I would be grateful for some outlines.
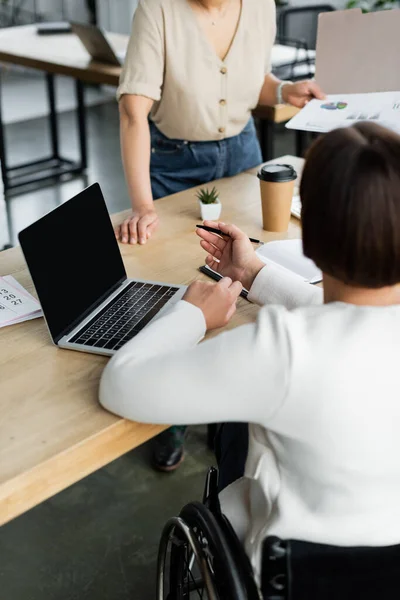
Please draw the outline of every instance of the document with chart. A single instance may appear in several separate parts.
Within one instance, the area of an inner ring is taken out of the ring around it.
[[[318,132],[326,132],[341,127],[349,126],[361,121],[375,122],[388,128],[400,133],[400,91],[398,92],[386,92],[355,94],[329,95],[325,101],[312,100],[294,117],[285,126],[290,129]]]

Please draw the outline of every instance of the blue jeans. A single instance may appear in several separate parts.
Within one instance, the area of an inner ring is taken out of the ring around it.
[[[245,128],[239,135],[219,141],[201,142],[191,142],[169,139],[160,132],[152,122],[150,125],[152,150],[150,168],[151,182],[153,198],[157,199],[199,185],[224,177],[229,177],[259,165],[262,161],[260,146],[257,137],[253,119],[250,119]]]

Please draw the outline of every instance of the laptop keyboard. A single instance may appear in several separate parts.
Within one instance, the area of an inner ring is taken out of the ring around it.
[[[131,282],[114,299],[112,303],[108,305],[80,330],[69,342],[80,344],[91,347],[104,348],[110,350],[117,350],[140,332],[180,288],[137,282]]]

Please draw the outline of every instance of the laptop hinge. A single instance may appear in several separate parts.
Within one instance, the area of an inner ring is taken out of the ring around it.
[[[110,296],[127,280],[126,276],[122,278],[95,302],[77,319],[57,336],[54,339],[54,341],[57,345],[62,338],[70,333],[87,317],[97,308]]]

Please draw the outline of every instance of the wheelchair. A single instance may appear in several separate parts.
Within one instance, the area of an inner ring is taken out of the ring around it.
[[[157,571],[157,600],[192,600],[196,599],[213,600],[399,600],[400,545],[384,547],[342,547],[292,540],[282,540],[274,536],[267,537],[263,546],[261,584],[256,583],[250,562],[230,523],[222,513],[219,505],[217,489],[218,471],[212,467],[208,473],[202,502],[191,502],[181,510],[180,514],[167,522],[162,533],[159,547]]]

